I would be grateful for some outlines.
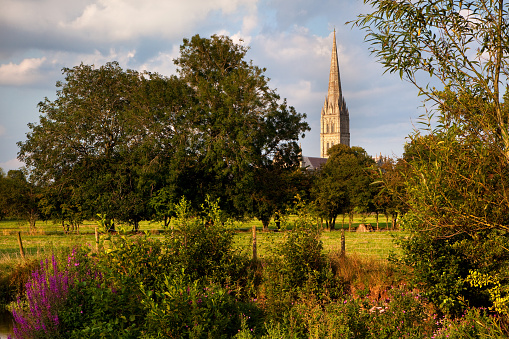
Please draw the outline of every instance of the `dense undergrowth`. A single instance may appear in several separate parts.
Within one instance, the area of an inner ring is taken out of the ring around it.
[[[408,272],[390,264],[353,257],[343,257],[336,253],[323,254],[319,231],[304,218],[299,220],[291,231],[286,231],[282,242],[275,247],[270,256],[262,261],[252,262],[245,253],[239,253],[232,244],[233,230],[226,221],[221,219],[220,212],[212,204],[205,222],[190,218],[184,207],[180,210],[178,227],[163,238],[153,239],[148,234],[104,236],[100,251],[84,247],[18,268],[18,281],[27,280],[26,286],[16,286],[19,297],[12,305],[16,323],[13,338],[291,338],[420,338],[505,337],[505,318],[493,316],[486,308],[466,308],[463,316],[452,318],[437,314],[436,309],[415,286],[406,285]]]

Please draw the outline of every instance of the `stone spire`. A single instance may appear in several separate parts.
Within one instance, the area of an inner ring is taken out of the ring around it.
[[[327,152],[330,147],[340,143],[350,146],[349,119],[349,113],[342,93],[339,69],[335,30],[334,29],[332,51],[328,91],[321,114],[321,157],[324,158],[328,157]]]
[[[333,39],[333,43],[331,61],[329,78],[328,93],[327,98],[329,102],[342,101],[341,82],[340,81],[339,66],[337,50],[335,28],[334,30]]]

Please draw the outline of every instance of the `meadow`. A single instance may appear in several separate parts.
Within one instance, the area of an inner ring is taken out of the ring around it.
[[[263,232],[261,224],[255,221],[235,224],[233,229],[215,223],[206,227],[195,219],[175,233],[165,233],[158,224],[146,222],[141,224],[141,233],[103,234],[100,244],[104,250],[95,251],[95,223],[86,221],[77,232],[65,234],[60,226],[49,222],[39,222],[35,231],[15,221],[0,221],[0,300],[14,315],[17,324],[12,331],[14,338],[159,338],[172,337],[195,338],[426,338],[462,338],[467,333],[496,337],[502,333],[500,326],[482,311],[474,308],[457,321],[437,316],[436,310],[419,289],[409,284],[411,271],[386,260],[391,252],[397,254],[401,251],[393,242],[394,237],[408,235],[403,231],[387,230],[382,222],[378,232],[345,232],[346,256],[340,256],[341,231],[317,232],[312,224],[299,224],[297,218],[289,218],[280,231],[272,224],[268,232]],[[257,226],[258,261],[251,261],[251,226]],[[21,259],[17,234],[21,236],[27,258]],[[352,230],[360,223],[373,222],[363,217],[355,220]],[[16,301],[15,295],[27,296]]]
[[[8,271],[22,260],[18,240],[18,232],[20,232],[24,251],[27,259],[38,257],[46,257],[58,251],[84,246],[95,247],[95,229],[98,225],[93,221],[86,221],[80,226],[78,231],[65,233],[60,224],[56,224],[51,221],[37,221],[36,230],[30,230],[28,225],[16,220],[1,220],[0,225],[0,272]],[[361,223],[369,223],[376,227],[376,222],[374,217],[357,216],[354,220],[352,231],[348,232],[348,224],[344,225],[346,230],[345,235],[346,250],[348,254],[372,258],[380,260],[386,260],[390,253],[399,253],[399,248],[392,242],[395,236],[404,236],[406,232],[389,230],[384,222],[379,223],[380,232],[355,232],[354,229]],[[269,227],[270,232],[263,232],[261,221],[252,220],[245,222],[235,222],[236,233],[234,239],[235,246],[246,252],[246,256],[251,254],[251,229],[254,224],[257,228],[258,255],[263,258],[275,244],[279,243],[284,230],[279,231],[273,222]],[[321,238],[325,253],[333,251],[339,251],[341,243],[340,223],[334,231],[327,231],[322,233]],[[160,223],[144,221],[140,223],[140,232],[145,232],[156,238],[160,237],[164,230]],[[288,223],[291,229],[292,217]]]

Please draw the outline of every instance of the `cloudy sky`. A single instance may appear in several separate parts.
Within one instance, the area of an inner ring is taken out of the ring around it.
[[[348,0],[63,0],[0,0],[0,166],[5,170],[14,169],[23,165],[16,160],[18,149],[16,143],[25,139],[29,129],[26,124],[39,122],[38,102],[47,97],[51,100],[55,99],[56,81],[63,80],[61,69],[85,63],[100,66],[109,61],[118,61],[123,68],[156,72],[167,76],[175,73],[174,62],[183,39],[198,34],[206,38],[214,34],[227,35],[249,46],[248,58],[256,65],[267,69],[266,74],[271,80],[270,85],[298,111],[307,114],[307,120],[312,129],[301,142],[304,155],[319,156],[319,129],[320,113],[327,90],[333,29],[336,29],[342,87],[350,113],[351,146],[361,146],[371,155],[401,156],[406,136],[412,131],[422,109],[416,89],[396,76],[383,74],[383,69],[370,54],[362,32],[345,24],[359,14],[368,12],[362,1]]]

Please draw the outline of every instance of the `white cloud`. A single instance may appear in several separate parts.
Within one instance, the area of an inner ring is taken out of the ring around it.
[[[72,65],[77,65],[82,62],[85,64],[99,66],[103,65],[111,61],[118,61],[121,65],[125,66],[129,64],[136,54],[136,50],[119,51],[112,47],[107,54],[105,54],[98,50],[95,50],[93,54],[79,54],[73,55],[71,54],[66,57],[64,57],[62,61],[66,60],[73,59]]]
[[[102,40],[113,41],[135,39],[143,36],[154,35],[169,38],[180,37],[184,33],[202,23],[212,12],[219,12],[225,15],[229,15],[244,5],[256,4],[256,0],[211,0],[207,1],[195,0],[178,1],[142,0],[97,0],[87,5],[79,16],[59,23],[61,28],[72,30],[88,36],[93,36],[95,40]]]
[[[308,55],[319,56],[330,55],[330,47],[332,44],[332,39],[325,39],[310,34],[309,30],[304,27],[294,26],[294,28],[290,33],[284,32],[276,35],[272,34],[268,35],[262,35],[257,38],[264,49],[264,53],[270,58],[276,61],[283,62],[288,62],[296,59],[300,59],[304,56]]]
[[[152,58],[151,58],[137,68],[139,71],[143,71],[156,72],[162,75],[167,76],[171,75],[176,74],[176,67],[173,60],[179,56],[179,47],[175,45],[170,52],[159,52],[159,54]]]
[[[12,62],[5,64],[0,65],[0,85],[22,85],[34,83],[40,80],[42,76],[40,69],[46,60],[46,56],[42,58],[31,58],[25,59],[18,64]]]
[[[8,172],[9,170],[13,170],[18,169],[24,166],[25,164],[22,162],[21,162],[16,158],[12,159],[11,159],[5,162],[0,162],[0,168],[1,168],[5,171],[3,172]]]

